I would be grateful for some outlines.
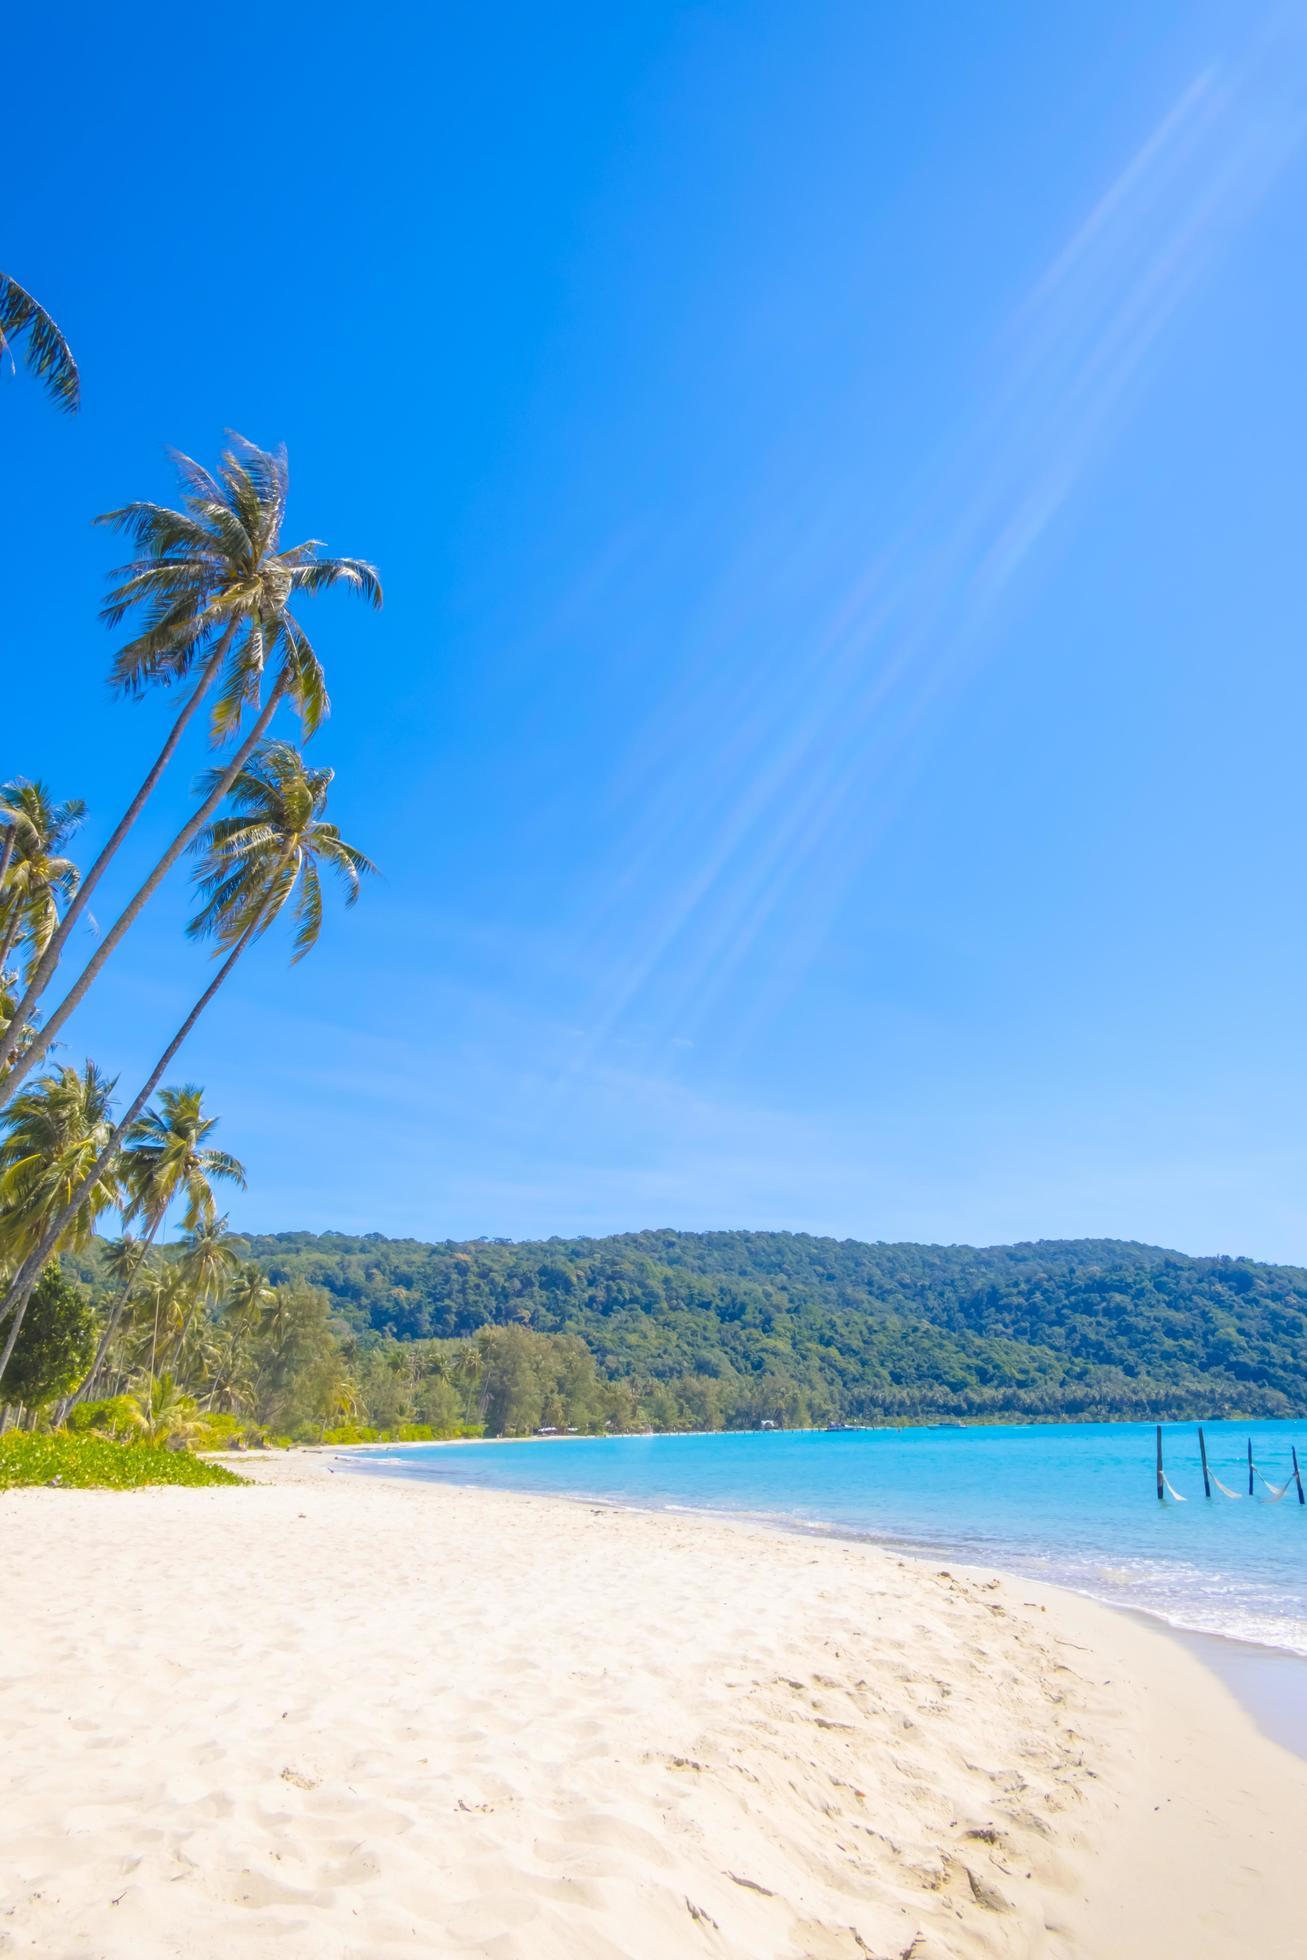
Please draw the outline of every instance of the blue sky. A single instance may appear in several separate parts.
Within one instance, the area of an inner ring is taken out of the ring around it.
[[[460,1236],[740,1225],[946,1241],[1103,1234],[1307,1262],[1303,738],[1305,710],[1307,6],[1147,5],[659,4],[349,9],[266,6],[253,39],[213,12],[84,8],[57,64],[34,17],[7,24],[12,154],[3,263],[60,318],[83,367],[84,412],[59,418],[21,373],[0,383],[5,668],[35,681],[0,762],[91,802],[87,852],[144,770],[171,703],[113,703],[103,683],[113,643],[94,618],[114,543],[86,520],[129,497],[170,495],[167,444],[213,460],[227,426],[291,451],[292,529],[379,563],[387,608],[310,602],[335,708],[312,753],[338,770],[333,813],[385,874],[293,972],[272,940],[253,953],[185,1056],[251,1174],[238,1225]],[[177,879],[118,954],[68,1042],[135,1082],[206,977]],[[95,909],[102,920],[177,820],[203,745],[191,749]]]

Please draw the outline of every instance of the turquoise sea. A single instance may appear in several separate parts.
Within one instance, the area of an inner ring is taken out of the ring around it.
[[[1205,1424],[1209,1456],[1219,1478],[1242,1497],[1204,1500],[1195,1427],[1170,1424],[1164,1432],[1167,1474],[1183,1502],[1155,1498],[1153,1426],[1121,1423],[588,1438],[384,1449],[351,1453],[351,1466],[376,1474],[595,1499],[657,1509],[729,1512],[808,1531],[849,1534],[989,1565],[1067,1586],[1180,1626],[1307,1656],[1307,1515],[1292,1486],[1278,1503],[1259,1479],[1255,1498],[1247,1498],[1246,1439],[1252,1437],[1255,1460],[1276,1489],[1290,1476],[1290,1445],[1295,1443],[1307,1469],[1307,1423]]]

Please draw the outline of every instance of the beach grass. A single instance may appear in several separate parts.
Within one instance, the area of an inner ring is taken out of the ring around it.
[[[191,1486],[240,1484],[243,1480],[224,1467],[188,1454],[138,1442],[118,1442],[94,1435],[14,1433],[0,1438],[0,1490],[57,1483],[62,1487],[124,1489],[166,1484]]]

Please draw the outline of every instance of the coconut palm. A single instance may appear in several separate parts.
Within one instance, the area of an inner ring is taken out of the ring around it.
[[[208,1216],[180,1241],[179,1256],[165,1261],[159,1285],[153,1290],[153,1311],[147,1370],[152,1378],[161,1363],[166,1371],[195,1373],[203,1360],[203,1347],[208,1330],[207,1310],[239,1263],[239,1255],[246,1243],[230,1232],[227,1217]]]
[[[238,1327],[245,1338],[257,1331],[274,1302],[275,1293],[262,1269],[252,1262],[244,1262],[237,1268],[222,1308],[224,1321]]]
[[[206,1405],[211,1408],[222,1406],[231,1411],[252,1405],[256,1391],[255,1344],[266,1331],[278,1295],[260,1267],[248,1261],[237,1266],[220,1308],[215,1354]]]
[[[54,321],[35,299],[6,274],[0,273],[0,352],[10,352],[14,343],[25,336],[23,355],[25,366],[43,385],[58,407],[68,412],[75,412],[79,405],[80,385],[77,367],[67,342]]]
[[[332,770],[306,768],[301,755],[289,744],[268,743],[231,785],[232,814],[216,821],[205,835],[196,879],[205,903],[187,927],[192,936],[214,938],[221,965],[164,1050],[149,1077],[107,1139],[85,1182],[88,1189],[97,1176],[112,1174],[123,1140],[189,1033],[250,945],[285,911],[295,924],[292,964],[303,958],[316,942],[324,919],[319,864],[326,863],[345,884],[347,906],[356,903],[363,875],[374,869],[367,857],[342,839],[336,826],[323,818]],[[11,1315],[18,1326],[43,1265],[81,1200],[75,1192],[22,1259],[0,1307],[0,1320]],[[12,1346],[0,1358],[0,1381]]]
[[[236,437],[215,477],[185,456],[175,457],[185,493],[181,511],[138,501],[99,519],[128,534],[139,554],[119,570],[102,615],[112,627],[134,614],[142,629],[115,659],[111,682],[122,691],[137,694],[152,685],[193,683],[154,765],[85,877],[59,928],[46,946],[15,1015],[29,1024],[77,920],[163,774],[194,712],[220,679],[211,721],[219,740],[236,732],[247,707],[255,712],[253,725],[226,767],[208,772],[200,803],[93,951],[85,968],[23,1055],[5,1033],[0,1038],[0,1101],[13,1094],[47,1050],[173,864],[201,832],[261,741],[282,698],[291,699],[309,736],[328,708],[324,679],[316,654],[291,609],[296,599],[342,585],[381,605],[381,586],[374,567],[355,558],[323,557],[315,539],[283,549],[281,540],[289,483],[285,451],[265,452]]]
[[[249,1345],[234,1328],[223,1326],[215,1329],[211,1345],[207,1385],[201,1400],[205,1411],[234,1415],[250,1409],[255,1394]]]
[[[0,787],[0,819],[5,841],[0,856],[0,974],[7,970],[10,957],[20,938],[27,950],[30,973],[59,926],[59,904],[75,897],[80,872],[62,850],[84,820],[86,806],[80,798],[55,803],[44,783],[18,780]]]
[[[193,1083],[160,1090],[157,1109],[147,1108],[132,1126],[124,1144],[122,1180],[131,1201],[129,1215],[148,1224],[147,1243],[175,1203],[181,1202],[180,1221],[184,1231],[195,1234],[215,1223],[216,1209],[213,1181],[231,1182],[244,1190],[246,1181],[243,1165],[230,1153],[206,1142],[220,1120],[203,1112],[203,1090]]]
[[[215,939],[219,948],[240,946],[261,932],[288,907],[295,926],[292,963],[297,963],[315,945],[324,922],[320,865],[327,865],[343,882],[347,907],[357,903],[362,877],[376,869],[362,853],[342,839],[337,826],[323,819],[333,770],[307,768],[301,755],[290,743],[269,742],[230,786],[229,814],[212,823],[203,841],[197,884],[205,902],[186,928],[190,937]]]
[[[156,1251],[144,1249],[139,1239],[124,1230],[119,1239],[103,1242],[100,1261],[116,1295],[110,1315],[119,1330],[118,1347],[122,1347],[121,1330],[130,1326],[135,1309],[149,1293],[160,1272]],[[116,1362],[111,1370],[108,1361],[113,1333],[111,1329],[110,1341],[103,1341],[87,1381],[60,1410],[57,1420],[63,1421],[72,1405],[91,1399],[92,1385],[105,1393],[108,1373],[117,1373],[119,1391],[126,1371]]]
[[[149,1270],[146,1284],[134,1290],[129,1302],[132,1315],[131,1338],[129,1344],[131,1364],[146,1378],[154,1379],[161,1348],[166,1355],[179,1340],[193,1312],[193,1300],[186,1277],[175,1260],[161,1260]]]
[[[327,1391],[324,1398],[324,1408],[320,1426],[319,1441],[324,1439],[328,1425],[336,1423],[351,1424],[357,1422],[362,1412],[361,1404],[353,1385],[346,1375],[341,1374]]]
[[[131,1401],[139,1414],[146,1437],[151,1444],[160,1445],[174,1439],[185,1441],[204,1426],[197,1402],[169,1373],[158,1377],[152,1377],[132,1396]]]
[[[182,1228],[193,1235],[216,1219],[213,1180],[229,1181],[245,1189],[245,1169],[234,1156],[205,1142],[220,1120],[203,1112],[201,1088],[191,1084],[161,1090],[157,1109],[147,1108],[126,1134],[118,1174],[127,1199],[126,1220],[138,1219],[145,1228],[140,1240],[132,1241],[135,1263],[127,1262],[89,1373],[70,1401],[91,1399],[136,1275],[169,1211],[180,1201]]]
[[[228,1218],[209,1212],[198,1219],[181,1241],[180,1269],[198,1302],[207,1307],[222,1293],[240,1267],[240,1254],[248,1249],[245,1241],[230,1231]]]
[[[66,1066],[34,1082],[0,1116],[0,1260],[19,1264],[37,1243],[48,1247],[43,1258],[58,1249],[80,1249],[90,1242],[97,1218],[118,1206],[120,1194],[113,1164],[100,1162],[112,1131],[111,1100],[115,1083],[88,1061],[81,1071]],[[58,1219],[58,1229],[50,1236],[51,1219]]]
[[[18,1000],[15,981],[11,974],[0,971],[0,1034],[7,1030],[14,1018]],[[18,1030],[17,1045],[20,1053],[24,1052],[35,1031],[29,1024],[22,1024]]]

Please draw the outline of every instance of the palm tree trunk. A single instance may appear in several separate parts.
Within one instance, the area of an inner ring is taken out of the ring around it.
[[[14,820],[6,826],[6,836],[3,851],[0,855],[0,903],[2,903],[5,884],[12,860],[16,842],[17,826]],[[5,970],[5,965],[16,934],[20,911],[15,894],[15,901],[11,908],[9,922],[6,928],[4,940],[0,945],[0,976]]]
[[[0,1309],[0,1322],[10,1316],[11,1324],[0,1362],[0,1381],[8,1365],[28,1306],[43,1266],[74,1219],[86,1194],[114,1161],[126,1133],[152,1095],[162,1075],[264,921],[267,905],[256,911],[208,987],[202,993],[159,1058],[152,1072],[114,1129],[91,1169],[86,1173],[66,1203],[47,1226],[37,1246],[24,1259],[13,1278]]]
[[[289,683],[290,673],[284,669],[246,741],[242,744],[218,783],[179,833],[99,945],[75,984],[22,1056],[14,1057],[7,1073],[0,1080],[0,1105],[8,1100],[43,1056],[81,1001],[107,961],[176,860],[200,832],[262,738]],[[0,1040],[0,1049],[14,1055],[8,1032]],[[22,1004],[15,1014],[15,1022],[27,1011]],[[5,1064],[0,1052],[0,1069]]]
[[[9,1030],[31,1020],[35,1008],[61,958],[64,946],[104,873],[164,773],[196,708],[217,677],[240,621],[234,619],[220,637],[202,671],[198,682],[176,719],[159,754],[124,815],[77,888],[59,926],[44,949]],[[0,1037],[0,1072],[4,1069],[12,1055],[16,1043]]]
[[[64,1422],[70,1409],[85,1400],[89,1400],[105,1361],[129,1294],[163,1220],[163,1213],[159,1213],[152,1221],[146,1235],[139,1245],[137,1255],[113,1305],[91,1367],[81,1384],[63,1401],[56,1415],[56,1425]]]
[[[22,911],[16,894],[10,906],[3,938],[0,942],[0,976],[5,972],[8,959],[17,935]],[[3,871],[0,869],[0,888],[3,883]]]

